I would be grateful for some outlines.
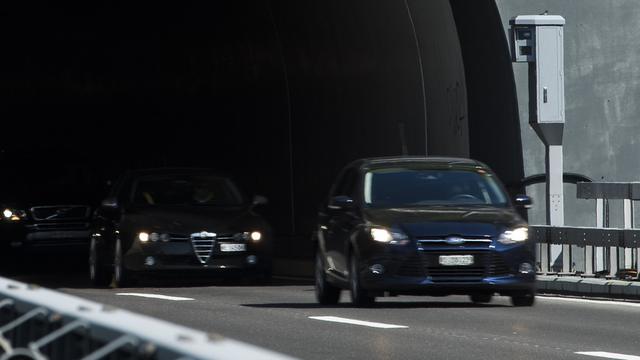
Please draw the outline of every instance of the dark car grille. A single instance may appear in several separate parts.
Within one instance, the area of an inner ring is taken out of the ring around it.
[[[191,241],[191,237],[190,235],[180,234],[169,234],[170,236],[170,241],[173,242],[186,242]],[[232,234],[217,234],[215,238],[218,241],[235,241],[238,239]]]
[[[87,219],[90,214],[90,207],[78,205],[58,205],[56,206],[42,206],[34,207],[30,209],[32,215],[35,220],[42,221],[49,220],[53,221],[60,220],[78,220]]]
[[[511,271],[499,253],[484,251],[430,251],[426,252],[422,252],[405,260],[397,272],[398,276],[429,277],[435,282],[469,282],[478,281],[485,277],[508,275]],[[466,266],[444,266],[439,264],[439,255],[474,255],[474,264]]]
[[[423,262],[420,256],[415,255],[406,259],[398,270],[397,274],[401,276],[423,277],[427,275],[426,274]]]
[[[491,238],[481,237],[474,237],[473,238],[463,237],[459,238],[465,241],[459,244],[451,244],[447,242],[447,238],[438,237],[434,238],[429,238],[425,237],[423,238],[418,238],[418,244],[421,250],[436,250],[453,246],[460,249],[461,248],[488,249],[492,242]]]
[[[195,234],[190,237],[194,252],[199,261],[204,265],[209,259],[214,250],[216,243],[216,236],[204,236],[197,234]]]
[[[206,264],[215,252],[220,242],[230,242],[239,240],[238,234],[216,234],[204,232],[202,233],[194,233],[190,235],[173,233],[169,234],[169,241],[174,242],[190,242],[197,259],[202,264]]]

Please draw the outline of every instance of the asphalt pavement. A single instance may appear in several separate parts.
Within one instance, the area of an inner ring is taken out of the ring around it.
[[[190,282],[150,279],[134,288],[120,289],[95,289],[90,286],[83,271],[71,268],[61,272],[14,274],[13,278],[57,289],[64,292],[205,331],[219,334],[304,359],[596,359],[601,358],[640,360],[640,302],[601,301],[556,297],[538,297],[536,305],[530,308],[513,308],[507,297],[497,297],[487,305],[474,305],[465,296],[381,298],[373,308],[355,308],[350,305],[348,293],[344,292],[339,306],[328,307],[316,305],[312,283],[306,281],[277,279],[269,286],[248,285],[237,279]]]

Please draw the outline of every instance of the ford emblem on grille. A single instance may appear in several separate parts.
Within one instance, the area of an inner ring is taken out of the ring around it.
[[[194,233],[190,236],[193,249],[195,254],[197,258],[201,264],[206,264],[210,258],[215,248],[216,242],[217,234],[204,231],[198,233]]]
[[[460,237],[447,237],[445,241],[446,241],[447,244],[452,245],[460,245],[466,242],[465,239],[464,239]]]

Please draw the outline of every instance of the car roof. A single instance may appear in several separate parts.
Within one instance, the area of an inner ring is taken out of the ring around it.
[[[482,163],[473,159],[454,157],[439,157],[417,156],[394,156],[390,157],[376,157],[359,159],[351,163],[352,166],[365,167],[382,167],[388,165],[390,166],[402,164],[414,164],[437,165],[449,165],[453,166],[457,165],[464,166],[479,166],[484,168],[487,166]]]

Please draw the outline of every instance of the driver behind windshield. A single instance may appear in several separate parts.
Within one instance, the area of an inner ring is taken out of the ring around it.
[[[201,177],[189,176],[177,176],[173,177],[153,178],[144,178],[139,181],[135,187],[133,198],[135,204],[147,206],[178,205],[196,205],[219,206],[237,206],[242,204],[242,199],[238,190],[228,179],[220,177],[205,176]]]

